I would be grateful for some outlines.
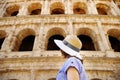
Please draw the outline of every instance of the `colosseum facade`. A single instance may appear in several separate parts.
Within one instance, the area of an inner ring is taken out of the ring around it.
[[[55,80],[56,75],[58,71],[64,63],[65,59],[63,59],[58,48],[52,40],[57,39],[63,40],[67,35],[73,34],[78,36],[82,43],[82,47],[80,53],[83,58],[83,64],[85,68],[88,78],[88,80],[120,80],[120,0],[0,0],[0,80]]]

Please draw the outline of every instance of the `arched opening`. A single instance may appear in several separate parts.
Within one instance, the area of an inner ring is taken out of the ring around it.
[[[2,45],[5,39],[6,33],[5,31],[0,30],[0,50],[2,47]]]
[[[81,41],[82,42],[82,46],[81,50],[95,50],[94,44],[92,40],[89,36],[85,35],[79,35],[78,37]]]
[[[63,4],[59,2],[54,2],[56,3],[51,4],[50,9],[51,14],[64,14],[64,5]]]
[[[59,50],[59,46],[58,48],[57,46],[54,42],[54,39],[63,40],[65,38],[61,35],[57,34],[52,36],[48,39],[48,43],[47,50]]]
[[[120,5],[118,5],[118,6],[120,10]]]
[[[11,16],[16,16],[18,13],[18,11],[16,11],[12,13]]]
[[[16,33],[15,45],[13,45],[12,51],[31,51],[33,48],[35,36],[36,34],[34,30],[29,28],[25,28],[25,29],[18,31],[17,35]]]
[[[20,12],[19,11],[20,6],[15,4],[15,5],[10,6],[7,8],[6,9],[6,14],[5,12],[4,16],[18,16],[16,15]]]
[[[34,42],[35,36],[31,35],[29,36],[28,36],[22,40],[22,44],[20,46],[19,51],[32,51]]]
[[[47,79],[50,80],[56,80],[56,78],[49,78],[51,79]]]
[[[98,13],[98,14],[103,15],[108,15],[109,14],[109,10],[110,10],[109,6],[106,5],[101,3],[98,3],[96,6]]]
[[[74,14],[86,14],[86,8],[87,8],[85,4],[86,3],[76,2],[73,7],[73,10]]]
[[[100,80],[102,79],[95,78],[93,79],[90,80]]]
[[[5,38],[6,37],[0,39],[0,49],[1,49],[3,42]]]
[[[32,15],[36,15],[41,14],[41,10],[42,6],[40,3],[32,3],[28,8],[28,10],[31,16]]]
[[[51,11],[53,12],[50,14],[64,14],[64,10],[59,8],[57,8]]]
[[[120,52],[120,41],[116,38],[112,36],[109,36],[109,40],[111,44],[112,50],[113,48],[115,52]]]
[[[120,52],[120,30],[116,29],[111,29],[107,32],[108,34],[110,36],[108,36],[112,49],[114,49],[114,51],[119,52]]]
[[[36,9],[32,11],[30,15],[37,15],[41,13],[41,10],[40,9]]]

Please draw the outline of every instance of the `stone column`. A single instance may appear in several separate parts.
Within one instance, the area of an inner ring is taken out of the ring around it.
[[[102,40],[103,46],[105,50],[110,50],[110,48],[108,44],[107,37],[104,33],[105,33],[103,29],[100,21],[98,19],[97,23],[100,35],[100,36]]]
[[[45,47],[44,42],[45,44],[45,40],[42,39],[44,39],[43,36],[43,31],[44,27],[43,29],[44,25],[44,21],[39,25],[39,29],[36,36],[35,35],[35,39],[33,49],[34,53],[33,56],[40,56],[42,54],[39,52],[44,51]]]
[[[73,23],[71,19],[72,18],[69,18],[68,23],[68,28],[69,34],[73,34]]]
[[[112,1],[111,0],[110,8],[111,6],[111,11],[113,14],[114,15],[120,15],[120,10],[116,4]]]
[[[8,52],[12,50],[13,48],[14,43],[15,45],[15,41],[16,37],[14,36],[13,36],[15,31],[15,27],[14,25],[10,31],[9,30],[10,34],[9,32],[2,45],[2,46],[1,50],[5,51],[9,51]]]
[[[67,0],[65,4],[66,5],[65,8],[66,14],[73,14],[73,11],[72,4],[71,0]]]
[[[103,45],[104,47],[100,34],[96,34],[96,38],[95,43],[97,45],[94,45],[98,48],[96,49],[99,50],[103,52],[105,51],[105,47],[104,49]]]
[[[21,7],[19,11],[18,16],[25,15],[29,14],[28,13],[28,5],[26,5],[27,2],[25,0]]]
[[[96,4],[92,1],[91,0],[87,2],[88,14],[98,14],[96,7]]]
[[[39,34],[37,30],[36,29],[36,33],[34,41],[33,50],[34,51],[39,50],[38,46],[39,42],[38,43],[39,39]]]
[[[41,14],[50,14],[50,7],[49,0],[46,0],[43,2]]]
[[[7,1],[4,1],[2,5],[1,3],[0,14],[0,16],[1,18],[6,10],[5,9],[6,4],[7,6]]]

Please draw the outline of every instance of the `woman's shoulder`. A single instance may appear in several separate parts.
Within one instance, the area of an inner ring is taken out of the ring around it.
[[[69,60],[72,61],[70,60],[75,61],[79,61],[79,59],[75,57],[70,57],[69,59],[68,57],[68,62]]]
[[[71,58],[68,58],[66,62],[67,64],[76,63],[80,63],[80,60],[78,58],[74,57],[69,57]]]

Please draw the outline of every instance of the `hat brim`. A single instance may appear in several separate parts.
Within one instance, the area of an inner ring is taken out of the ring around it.
[[[74,56],[82,60],[82,58],[79,52],[75,51],[67,46],[60,40],[54,40],[54,41],[59,48],[71,56]]]

